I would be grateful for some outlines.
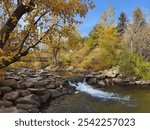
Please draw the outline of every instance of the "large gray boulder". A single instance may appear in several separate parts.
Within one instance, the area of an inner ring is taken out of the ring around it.
[[[0,108],[3,107],[12,107],[13,105],[14,104],[10,101],[0,101]]]
[[[3,96],[3,100],[15,101],[19,96],[19,91],[12,91],[14,92],[7,93]]]
[[[12,90],[12,88],[10,87],[3,86],[5,87],[0,87],[0,90],[2,94],[11,92]]]
[[[21,97],[14,102],[17,104],[27,104],[36,105],[34,106],[39,107],[41,104],[39,97],[33,94],[31,94],[31,95],[23,97]]]
[[[20,97],[24,97],[30,95],[32,93],[28,90],[19,90],[19,93]]]

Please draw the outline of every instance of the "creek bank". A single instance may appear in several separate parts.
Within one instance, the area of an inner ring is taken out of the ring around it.
[[[54,76],[50,71],[42,70],[34,71],[27,69],[23,68],[19,69],[13,68],[12,69],[8,69],[6,73],[5,72],[4,80],[0,80],[0,112],[5,113],[30,113],[28,112],[35,113],[40,112],[43,105],[47,103],[51,100],[58,98],[65,95],[71,94],[75,92],[75,88],[71,87],[68,82],[65,78],[58,76]]]
[[[143,80],[139,78],[136,77],[130,78],[127,77],[122,75],[119,70],[118,67],[116,67],[106,70],[97,72],[93,72],[87,75],[86,76],[86,82],[90,85],[92,85],[100,88],[103,87],[108,87],[117,85],[118,86],[127,86],[131,87],[129,86],[145,87],[150,87],[150,80]]]

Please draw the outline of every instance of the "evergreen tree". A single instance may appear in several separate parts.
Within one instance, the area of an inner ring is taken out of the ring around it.
[[[127,26],[127,17],[125,13],[123,12],[122,12],[119,17],[118,20],[117,28],[118,32],[121,36],[123,35]]]

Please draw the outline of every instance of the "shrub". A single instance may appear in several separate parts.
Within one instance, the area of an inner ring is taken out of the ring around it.
[[[130,50],[127,50],[123,51],[123,52],[121,56],[120,63],[119,62],[120,70],[126,75],[132,77],[132,76],[136,76],[143,79],[150,79],[150,62],[148,62],[144,61],[143,57],[139,54],[132,52]]]

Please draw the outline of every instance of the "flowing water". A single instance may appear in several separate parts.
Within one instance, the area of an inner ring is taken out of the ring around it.
[[[50,107],[45,111],[48,112],[52,112],[79,113],[85,112],[92,113],[103,113],[107,112],[112,113],[122,113],[129,112],[127,113],[133,112],[131,113],[146,112],[150,112],[150,88],[131,87],[127,86],[121,87],[120,86],[108,87],[101,89],[97,89],[92,86],[88,85],[87,83],[83,81],[84,82],[72,83],[70,81],[70,85],[75,87],[76,88],[76,92],[74,94],[67,96],[62,97],[50,102]]]

